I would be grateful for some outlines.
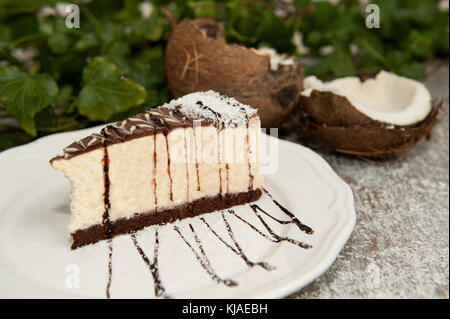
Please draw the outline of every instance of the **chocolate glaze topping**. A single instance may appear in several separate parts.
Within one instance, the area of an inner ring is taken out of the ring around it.
[[[230,121],[230,115],[226,117],[212,107],[205,104],[207,102],[198,101],[195,103],[198,110],[198,114],[193,116],[192,108],[185,108],[191,111],[188,116],[180,110],[185,106],[174,102],[181,100],[179,99],[164,105],[136,115],[120,122],[108,125],[101,130],[100,133],[95,133],[75,142],[64,148],[62,156],[57,156],[50,161],[51,162],[57,159],[67,159],[80,154],[103,147],[105,142],[109,145],[126,141],[132,139],[155,134],[163,132],[167,134],[173,129],[183,127],[193,127],[194,120],[199,120],[202,126],[214,125],[220,130],[228,126],[235,126],[236,124]],[[215,93],[218,103],[225,103],[227,107],[233,109],[240,117],[243,113],[247,120],[257,115],[255,110],[238,102],[225,96]],[[211,98],[211,93],[205,94],[206,98]],[[204,114],[209,115],[206,117],[199,114]],[[232,103],[228,100],[235,101]],[[185,98],[189,98],[188,94]]]
[[[172,129],[185,126],[192,126],[193,120],[187,118],[179,112],[174,112],[168,108],[159,107],[148,111],[138,114],[123,121],[108,125],[101,130],[99,134],[95,133],[69,145],[68,147],[64,148],[64,155],[55,157],[51,161],[62,158],[67,159],[77,155],[103,147],[105,142],[109,145],[145,136],[152,135],[162,132],[168,133]]]

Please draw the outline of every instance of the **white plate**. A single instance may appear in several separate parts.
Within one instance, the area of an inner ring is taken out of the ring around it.
[[[199,217],[188,219],[164,226],[151,226],[136,234],[138,244],[149,260],[153,262],[156,228],[159,234],[158,266],[160,279],[167,296],[178,298],[272,298],[285,296],[314,280],[331,265],[353,230],[356,218],[351,190],[332,170],[322,158],[307,148],[280,139],[278,169],[275,174],[265,176],[265,188],[283,205],[314,230],[314,234],[308,235],[293,224],[282,225],[261,213],[262,218],[276,234],[310,244],[313,248],[305,249],[286,241],[275,243],[260,235],[235,216],[225,211],[225,217],[244,253],[251,261],[268,263],[276,269],[266,270],[259,266],[250,267],[235,253],[215,236]],[[62,174],[50,168],[48,161],[66,145],[98,129],[98,128],[52,135],[23,146],[0,153],[0,297],[7,298],[71,298],[84,297],[105,298],[109,279],[109,246],[105,241],[70,251],[70,240],[66,227],[69,221],[69,184]],[[134,245],[130,234],[113,238],[112,272],[109,290],[111,298],[155,298],[153,274]],[[227,231],[221,211],[203,216],[207,223],[224,240],[237,250]],[[235,213],[249,222],[270,238],[269,233],[248,204],[234,209]],[[277,207],[268,196],[264,196],[256,203],[278,219],[287,220],[291,219]],[[213,280],[212,271],[221,278],[234,280],[238,285],[231,287]],[[193,227],[203,246],[207,261],[202,256],[189,225]],[[175,230],[175,224],[196,253],[192,251]],[[201,266],[196,254],[205,265],[209,263],[210,274]]]

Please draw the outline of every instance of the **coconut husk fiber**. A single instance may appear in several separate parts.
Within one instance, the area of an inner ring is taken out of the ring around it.
[[[276,71],[270,69],[270,57],[259,53],[255,50],[236,44],[227,44],[225,39],[222,25],[211,19],[198,19],[194,20],[184,20],[175,26],[167,46],[165,56],[165,69],[170,91],[176,98],[192,92],[199,91],[213,90],[235,98],[239,101],[259,109],[259,113],[263,127],[279,127],[285,118],[297,104],[302,87],[304,75],[303,69],[297,61],[292,65],[280,65]]]
[[[393,125],[373,120],[357,110],[352,106],[348,99],[330,92],[324,92],[313,90],[309,97],[301,96],[299,102],[299,126],[298,131],[302,140],[308,143],[312,143],[329,148],[338,152],[368,158],[381,158],[401,153],[414,146],[425,136],[429,135],[437,120],[439,111],[444,101],[433,100],[432,105],[432,110],[425,119],[413,125],[403,126]]]

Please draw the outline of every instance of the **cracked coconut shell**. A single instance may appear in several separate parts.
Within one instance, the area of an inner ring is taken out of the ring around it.
[[[184,20],[175,26],[173,32],[166,48],[165,59],[165,70],[167,77],[170,91],[176,98],[192,92],[214,90],[235,98],[241,102],[258,108],[263,127],[277,127],[281,125],[284,118],[288,115],[298,102],[304,76],[304,71],[296,59],[275,54],[273,50],[257,50],[234,44],[227,44],[225,40],[223,26],[211,19],[198,19],[194,20]]]
[[[402,152],[417,144],[424,136],[428,136],[436,121],[442,102],[432,101],[429,92],[421,83],[386,72],[382,71],[374,78],[363,80],[357,77],[344,78],[325,83],[314,77],[306,77],[305,82],[305,90],[300,94],[299,109],[299,133],[304,141],[325,146],[339,152],[369,158],[381,158]]]

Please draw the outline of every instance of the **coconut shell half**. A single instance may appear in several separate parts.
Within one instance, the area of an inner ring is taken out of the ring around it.
[[[402,152],[417,144],[423,137],[428,135],[436,122],[439,111],[444,101],[433,101],[431,111],[425,119],[412,125],[402,126],[394,125],[374,120],[355,109],[346,97],[329,92],[312,90],[309,96],[300,96],[299,107],[299,132],[302,140],[330,148],[335,151],[367,158],[382,158]]]
[[[283,120],[297,104],[302,87],[302,81],[304,77],[303,69],[296,60],[291,64],[281,64],[275,71],[271,66],[271,55],[261,53],[254,49],[250,49],[240,45],[226,43],[223,26],[211,19],[198,19],[194,20],[184,20],[176,25],[166,48],[165,59],[165,69],[170,91],[176,98],[192,92],[199,91],[214,90],[233,97],[243,103],[250,105],[259,109],[259,113],[263,127],[277,127],[281,125]]]

